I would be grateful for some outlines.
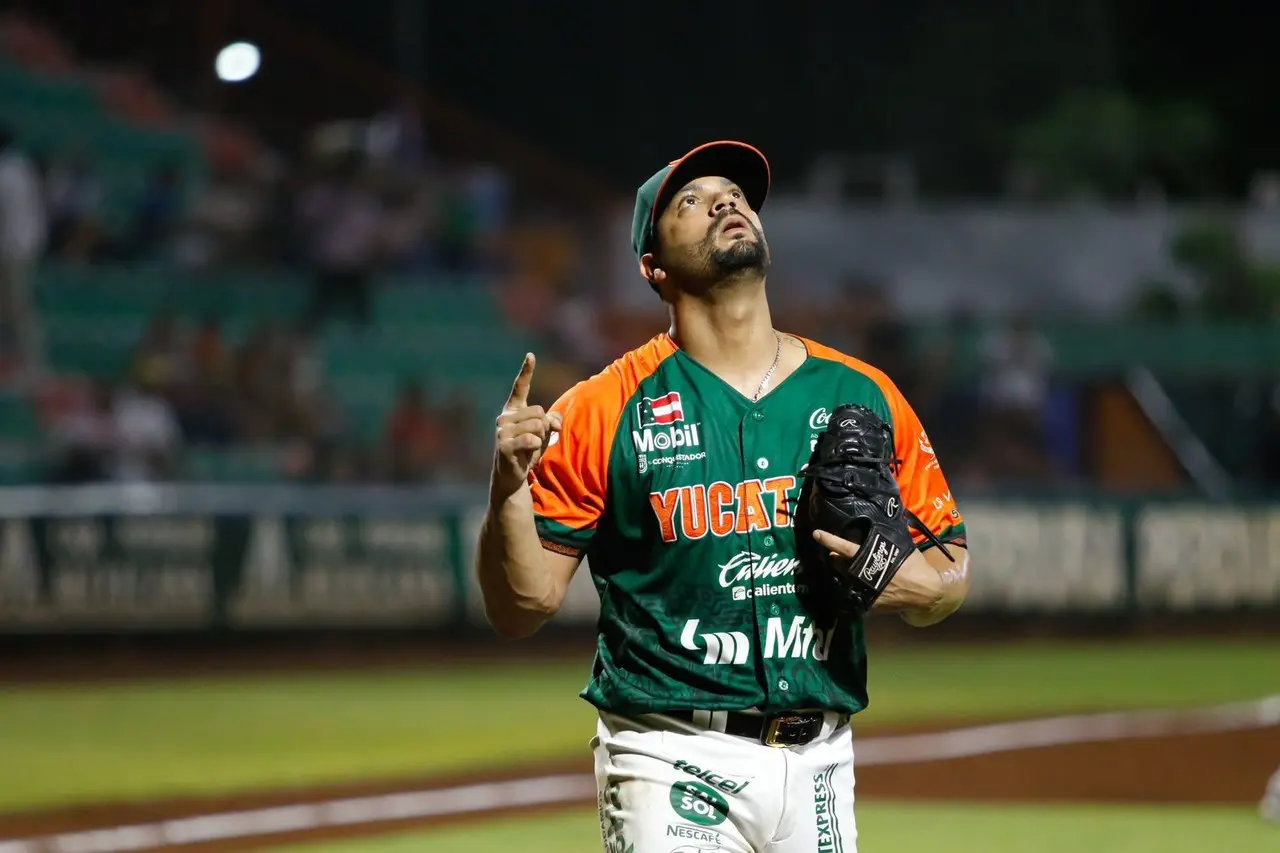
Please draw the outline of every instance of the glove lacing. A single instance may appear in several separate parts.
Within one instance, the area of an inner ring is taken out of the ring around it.
[[[801,479],[818,480],[851,493],[862,492],[885,497],[895,497],[901,500],[900,490],[894,486],[873,484],[856,479],[850,467],[856,464],[876,468],[887,463],[895,472],[901,468],[903,460],[896,458],[887,458],[863,455],[855,455],[845,450],[845,446],[851,444],[856,447],[859,443],[855,437],[841,442],[838,456],[819,466],[808,466],[800,472]],[[931,544],[939,549],[953,563],[955,559],[940,538],[910,509],[903,505],[903,511],[910,526],[922,533]]]

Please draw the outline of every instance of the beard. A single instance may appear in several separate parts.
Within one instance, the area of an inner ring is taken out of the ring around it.
[[[727,247],[720,247],[715,244],[721,224],[726,216],[717,219],[699,245],[697,253],[703,258],[710,277],[717,279],[730,277],[737,273],[754,271],[762,273],[767,270],[770,260],[768,247],[764,235],[752,221],[743,219],[755,240],[742,239],[736,240]]]

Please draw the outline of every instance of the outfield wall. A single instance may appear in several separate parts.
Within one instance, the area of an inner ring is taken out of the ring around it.
[[[453,636],[485,626],[477,588],[469,568],[484,495],[479,491],[364,488],[94,486],[90,487],[0,489],[0,634],[35,634],[185,631],[221,633],[280,629],[437,632]],[[1280,614],[1280,503],[1202,504],[1188,501],[970,500],[963,501],[978,572],[963,618],[976,620],[1005,615],[1129,615],[1251,611]],[[586,571],[578,573],[559,622],[569,628],[593,624],[598,602]]]

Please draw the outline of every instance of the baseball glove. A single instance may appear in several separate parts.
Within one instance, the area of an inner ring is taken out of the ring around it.
[[[821,570],[805,574],[825,576],[835,599],[824,602],[839,615],[861,616],[868,612],[915,547],[910,528],[917,528],[952,560],[950,553],[924,523],[903,505],[895,473],[902,461],[895,458],[892,428],[872,410],[859,405],[847,404],[836,408],[801,474],[805,482],[800,495],[796,518],[798,539],[802,546],[802,560]],[[813,530],[817,528],[861,546],[853,558],[835,557],[812,541]]]

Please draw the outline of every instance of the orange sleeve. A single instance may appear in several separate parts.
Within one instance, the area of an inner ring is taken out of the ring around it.
[[[529,476],[537,529],[544,546],[551,550],[574,555],[582,554],[589,545],[606,504],[608,462],[614,433],[619,419],[618,407],[610,405],[613,394],[603,393],[597,378],[579,383],[564,394],[550,409],[563,417],[561,432],[556,435]]]
[[[550,409],[563,417],[562,428],[529,475],[537,529],[545,549],[578,556],[587,550],[606,507],[610,460],[617,431],[628,402],[643,380],[677,349],[669,337],[664,333],[618,359],[606,369],[572,387]]]
[[[902,461],[897,477],[904,503],[942,542],[964,546],[966,542],[964,522],[925,430],[916,413],[896,386],[886,378],[879,383],[889,406],[894,432],[896,454]],[[931,545],[923,534],[913,531],[917,544]]]

